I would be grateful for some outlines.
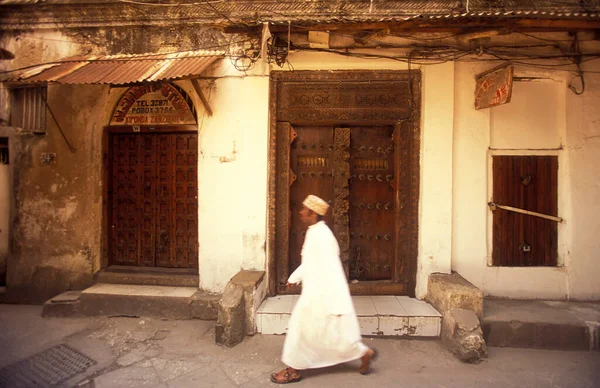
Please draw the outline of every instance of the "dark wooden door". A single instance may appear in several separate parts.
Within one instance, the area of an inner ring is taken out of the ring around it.
[[[334,188],[333,181],[333,154],[334,134],[333,127],[306,126],[297,128],[297,139],[291,143],[290,162],[290,167],[295,177],[290,194],[290,226],[289,249],[289,263],[291,272],[301,264],[301,250],[307,227],[300,222],[299,214],[303,200],[310,194],[317,195],[331,204],[333,203]],[[332,228],[332,211],[326,213],[325,222]]]
[[[396,255],[395,248],[395,190],[392,184],[394,176],[394,162],[393,127],[359,127],[351,129],[350,170],[350,206],[349,210],[350,228],[350,279],[365,280],[388,280],[392,279],[394,259]]]
[[[170,133],[168,134],[112,134],[110,141],[111,180],[110,185],[111,214],[110,251],[112,264],[146,266],[190,268],[198,268],[197,187],[197,134]]]
[[[340,245],[340,256],[350,280],[368,281],[393,279],[396,256],[396,191],[392,184],[395,166],[393,133],[394,127],[390,126],[337,128],[333,126],[294,126],[290,151],[290,171],[292,175],[290,193],[289,272],[293,271],[302,262],[300,253],[307,227],[299,221],[299,212],[304,198],[309,194],[315,194],[330,203],[330,209],[324,220],[332,229]]]
[[[493,202],[498,204],[539,213],[551,216],[557,216],[557,202],[558,158],[554,156],[493,156]],[[555,266],[557,262],[557,221],[500,209],[496,209],[493,214],[493,266]]]

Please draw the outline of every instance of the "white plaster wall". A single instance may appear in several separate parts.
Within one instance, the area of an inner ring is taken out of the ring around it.
[[[496,107],[490,109],[490,147],[496,149],[555,149],[561,147],[561,135],[564,131],[564,86],[561,82],[551,81],[536,81],[518,82],[514,81],[513,86],[513,91],[510,103]]]
[[[454,85],[454,62],[449,62],[439,65],[424,67],[423,91],[421,153],[421,177],[419,235],[419,250],[416,295],[419,300],[426,295],[428,278],[429,274],[434,272],[449,273],[451,269],[452,213],[452,202],[453,194],[452,185],[453,147]]]
[[[566,94],[567,117],[566,151],[569,161],[569,184],[571,191],[571,217],[572,237],[569,249],[569,264],[567,268],[569,276],[568,289],[568,294],[571,298],[586,300],[600,300],[600,207],[597,202],[600,197],[600,73],[600,60],[584,63],[584,70],[596,72],[585,74],[586,89],[582,95],[578,96],[568,90]]]
[[[474,76],[492,66],[484,63],[458,62],[455,69],[454,162],[452,268],[481,289],[488,295],[513,298],[572,299],[600,299],[600,289],[598,281],[597,256],[598,211],[586,205],[598,197],[600,172],[591,158],[597,157],[599,142],[594,144],[595,135],[600,138],[598,124],[600,115],[596,106],[599,94],[597,74],[586,76],[587,92],[578,97],[568,90],[565,73],[516,68],[515,75],[544,77],[544,81],[515,83],[512,102],[506,106],[476,111],[473,107]],[[566,220],[558,226],[559,267],[553,268],[536,267],[528,268],[491,267],[492,239],[492,216],[486,204],[492,197],[492,180],[491,159],[493,154],[557,155],[559,159],[558,214]]]
[[[241,269],[254,270],[264,270],[266,257],[265,251],[266,237],[268,133],[268,101],[269,79],[260,68],[246,77],[232,69],[229,61],[223,61],[207,74],[219,76],[214,82],[203,81],[202,85],[214,113],[211,117],[203,113],[199,119],[199,167],[198,174],[199,196],[199,260],[200,288],[210,291],[221,292],[231,277]]]

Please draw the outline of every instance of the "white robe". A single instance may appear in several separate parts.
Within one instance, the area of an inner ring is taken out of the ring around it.
[[[354,360],[363,356],[368,349],[362,342],[359,326],[347,281],[339,256],[339,246],[332,232],[324,222],[320,221],[308,228],[302,250],[302,263],[289,278],[288,283],[302,283],[302,292],[292,312],[283,349],[282,361],[294,369],[320,368]]]

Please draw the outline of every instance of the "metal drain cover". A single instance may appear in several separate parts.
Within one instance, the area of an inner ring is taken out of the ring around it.
[[[22,388],[37,387],[50,387],[55,386],[84,371],[97,362],[78,351],[66,345],[62,344],[44,351],[24,360],[0,369],[0,387]]]

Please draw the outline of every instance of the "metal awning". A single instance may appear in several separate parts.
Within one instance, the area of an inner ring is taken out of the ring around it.
[[[50,63],[40,64],[19,70],[6,72],[0,75],[0,81],[19,83],[97,84],[104,84],[121,85],[142,82],[149,82],[187,78],[201,74],[208,66],[218,59],[224,57],[225,52],[200,50],[163,54],[116,55],[95,57],[73,57]]]

